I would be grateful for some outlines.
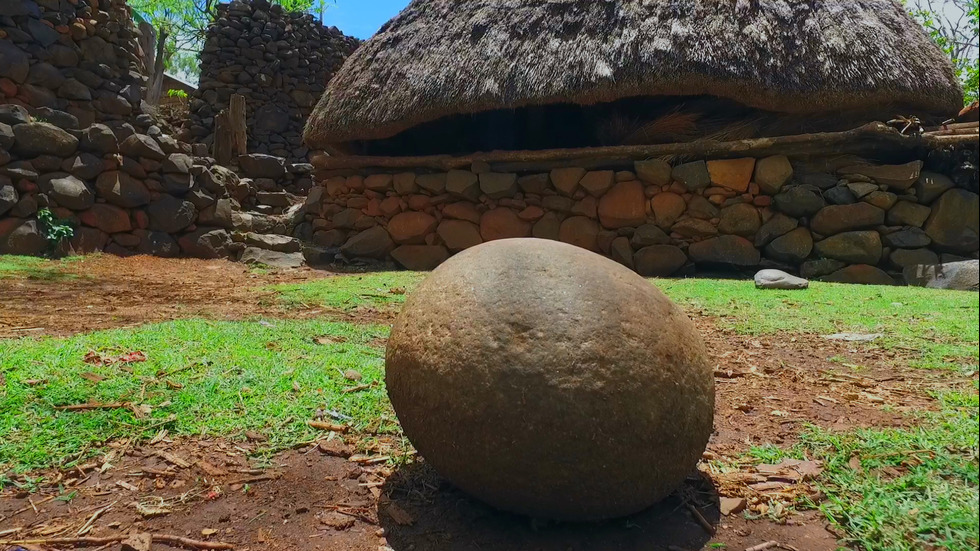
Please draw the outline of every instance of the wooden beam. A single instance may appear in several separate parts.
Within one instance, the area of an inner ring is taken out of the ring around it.
[[[424,169],[440,171],[467,169],[476,161],[489,163],[496,170],[543,170],[565,166],[594,167],[628,165],[635,161],[656,158],[679,158],[702,159],[746,157],[761,157],[781,154],[791,156],[813,156],[833,154],[860,154],[909,152],[919,149],[935,149],[946,146],[975,145],[973,136],[906,136],[881,123],[871,123],[850,131],[749,139],[724,142],[708,140],[680,143],[634,146],[618,146],[565,149],[481,152],[457,157],[446,155],[403,157],[357,156],[332,156],[322,153],[311,155],[311,163],[319,170],[368,169]]]

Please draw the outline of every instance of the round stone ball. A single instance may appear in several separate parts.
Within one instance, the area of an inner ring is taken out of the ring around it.
[[[712,432],[715,384],[705,347],[691,320],[652,284],[620,264],[586,250],[560,242],[535,239],[503,239],[467,249],[436,268],[408,298],[391,332],[386,353],[386,388],[404,432],[427,462],[458,488],[499,509],[542,518],[573,521],[597,520],[629,515],[649,507],[677,489],[694,470]]]

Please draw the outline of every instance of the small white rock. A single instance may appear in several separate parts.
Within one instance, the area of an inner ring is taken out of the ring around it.
[[[797,277],[780,270],[770,269],[760,270],[755,276],[754,279],[756,287],[760,289],[782,289],[786,290],[803,289],[807,289],[809,285],[809,281],[803,278]]]

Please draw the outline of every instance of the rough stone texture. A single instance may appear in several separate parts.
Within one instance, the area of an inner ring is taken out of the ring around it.
[[[583,176],[579,183],[582,188],[593,197],[601,197],[613,186],[616,180],[614,171],[590,171]]]
[[[60,157],[68,157],[76,151],[79,143],[78,139],[64,130],[46,122],[33,122],[13,126],[15,141],[12,151],[26,157],[33,157],[41,155],[52,155]]]
[[[939,255],[929,249],[921,248],[919,249],[896,249],[890,253],[889,259],[894,266],[904,269],[909,266],[938,264],[940,260]]]
[[[742,237],[731,235],[725,235],[691,244],[688,250],[688,254],[695,263],[715,264],[722,264],[738,266],[757,266],[761,258],[759,251],[754,247],[753,243]]]
[[[95,200],[95,195],[85,182],[71,175],[60,173],[53,173],[41,177],[38,182],[40,189],[60,206],[74,210],[83,210],[92,206]]]
[[[449,251],[444,246],[414,245],[402,245],[391,251],[391,256],[403,267],[409,270],[418,271],[429,271],[434,269],[449,258]]]
[[[643,277],[666,277],[672,275],[687,263],[687,256],[678,247],[669,245],[651,245],[637,250],[633,257],[634,269]]]
[[[705,161],[696,161],[675,166],[672,171],[672,178],[681,184],[689,191],[697,191],[708,187],[711,182],[710,176]]]
[[[36,220],[24,220],[17,218],[8,218],[0,221],[0,254],[25,255],[39,255],[47,249],[47,242],[41,233]]]
[[[79,213],[79,220],[84,224],[98,229],[108,234],[131,231],[132,227],[128,212],[118,207],[102,203],[94,205],[88,210]]]
[[[150,202],[151,196],[145,185],[125,172],[111,171],[101,173],[96,181],[96,189],[99,195],[111,203],[124,208],[132,208],[144,205]]]
[[[169,195],[164,195],[149,204],[146,210],[149,217],[149,229],[169,233],[176,233],[190,226],[194,221],[196,214],[195,206],[188,201],[184,201]]]
[[[885,272],[877,267],[865,264],[855,264],[841,269],[827,276],[820,278],[824,281],[857,284],[880,285],[895,285],[895,280]]]
[[[873,231],[856,231],[841,233],[833,236],[816,243],[815,248],[816,253],[821,256],[854,264],[867,264],[874,265],[878,263],[882,254],[882,246],[879,233]]]
[[[488,241],[520,237],[526,237],[530,235],[531,225],[527,222],[520,219],[514,211],[508,208],[498,207],[483,214],[480,221],[480,233],[484,241]]]
[[[561,223],[559,230],[559,240],[594,252],[598,251],[598,233],[600,229],[599,225],[592,219],[582,216],[574,216],[566,219]]]
[[[657,186],[664,186],[670,184],[672,168],[670,164],[665,161],[657,159],[642,161],[636,161],[634,164],[634,170],[638,178],[646,184]]]
[[[817,190],[811,189],[805,186],[795,186],[786,188],[773,198],[773,204],[775,208],[789,216],[797,218],[812,216],[824,207],[826,203]]]
[[[419,212],[404,212],[394,216],[389,222],[387,227],[388,231],[395,243],[402,244],[424,244],[426,235],[435,230],[437,222],[435,218],[425,213]]]
[[[748,238],[754,238],[761,225],[761,220],[758,211],[752,205],[744,203],[739,203],[722,209],[720,213],[720,219],[718,223],[718,231],[723,234],[733,234]]]
[[[600,200],[598,206],[598,216],[603,226],[610,229],[614,229],[642,224],[646,217],[644,204],[646,203],[643,187],[638,181],[616,183]]]
[[[762,289],[773,289],[790,290],[807,289],[809,285],[809,281],[805,279],[794,276],[780,270],[770,269],[765,269],[756,273],[754,277],[754,281],[757,288]]]
[[[571,168],[563,168],[553,169],[550,173],[550,179],[556,189],[561,193],[567,196],[571,196],[576,189],[579,183],[586,173],[585,169],[573,167]]]
[[[931,209],[927,206],[907,201],[898,201],[888,212],[887,219],[888,225],[899,226],[909,226],[921,228],[931,213]]]
[[[918,228],[905,228],[905,229],[882,235],[883,244],[888,247],[895,248],[915,248],[926,247],[930,245],[932,241],[924,231]]]
[[[651,208],[657,225],[664,229],[670,229],[671,227],[684,212],[687,208],[687,204],[681,196],[674,193],[666,192],[655,195],[651,200]]]
[[[975,252],[980,246],[980,201],[977,194],[961,189],[952,189],[945,192],[933,206],[932,212],[925,225],[925,231],[939,249],[954,252]]]
[[[758,160],[755,165],[754,181],[759,187],[762,192],[771,195],[777,195],[782,188],[793,177],[793,168],[788,158],[782,155],[763,158]]]
[[[302,243],[297,239],[289,236],[269,234],[259,234],[252,232],[248,232],[244,237],[244,241],[247,245],[273,251],[285,253],[293,253],[300,252],[302,248]]]
[[[246,247],[242,253],[240,261],[246,264],[254,264],[274,267],[277,268],[297,268],[305,265],[305,258],[303,254],[298,252],[291,253],[287,253],[255,247]]]
[[[503,173],[485,172],[478,176],[480,188],[482,192],[492,199],[496,199],[513,196],[517,191],[517,175],[513,173]]]
[[[883,224],[885,220],[885,212],[879,208],[863,202],[846,205],[830,205],[817,212],[810,222],[811,229],[816,233],[827,236],[847,231],[876,227]]]
[[[758,247],[764,246],[777,237],[783,235],[796,228],[799,224],[798,220],[782,214],[776,213],[764,224],[760,228],[756,235],[755,244]]]
[[[645,224],[635,229],[630,241],[632,246],[637,249],[651,245],[666,244],[670,243],[670,239],[668,235],[656,225],[650,224]]]
[[[286,167],[284,158],[269,155],[256,153],[238,157],[238,162],[246,178],[262,178],[279,179],[286,175]]]
[[[478,199],[481,193],[478,176],[469,171],[453,170],[448,172],[446,176],[445,187],[446,192],[454,196],[474,201]]]
[[[141,134],[133,134],[123,140],[119,145],[121,153],[130,157],[137,158],[144,158],[156,161],[163,161],[166,157],[160,146],[152,137]]]
[[[754,158],[743,158],[741,159],[714,160],[706,162],[711,183],[715,185],[741,193],[747,191],[750,181],[752,178],[756,162]]]
[[[245,94],[249,152],[285,157],[288,162],[305,162],[308,151],[302,141],[303,125],[331,77],[359,44],[358,40],[346,36],[334,27],[325,27],[308,14],[286,12],[279,6],[262,1],[218,3],[216,23],[209,26],[202,51],[200,84],[189,102],[190,116],[183,130],[183,139],[213,144],[214,117],[229,105],[231,94]]]
[[[475,223],[461,220],[444,220],[438,227],[437,232],[439,236],[450,251],[457,252],[477,245],[483,242],[480,232],[479,226]]]
[[[933,288],[966,291],[980,291],[980,261],[976,260],[965,261],[940,264],[908,266],[904,269],[903,274],[906,282],[911,285]]]
[[[920,204],[928,205],[932,203],[948,190],[956,186],[953,181],[943,174],[927,171],[923,171],[916,182],[914,189],[917,197]]]
[[[915,161],[902,165],[878,165],[866,164],[846,166],[837,171],[842,175],[855,174],[868,177],[873,181],[887,186],[892,189],[903,191],[912,186],[918,179],[923,165],[923,161]]]
[[[765,249],[766,256],[772,259],[793,264],[798,264],[808,258],[813,248],[813,240],[810,231],[806,228],[796,228],[770,242]]]
[[[386,230],[380,226],[376,226],[354,235],[340,248],[342,253],[351,257],[363,257],[380,259],[385,257],[394,247],[394,243]]]
[[[700,458],[712,429],[714,394],[712,371],[703,344],[691,321],[652,285],[623,266],[573,246],[542,240],[503,240],[468,249],[443,264],[410,295],[390,334],[386,359],[386,387],[405,433],[430,464],[458,487],[499,508],[533,516],[566,520],[586,520],[616,517],[639,511],[662,499],[679,486]]]

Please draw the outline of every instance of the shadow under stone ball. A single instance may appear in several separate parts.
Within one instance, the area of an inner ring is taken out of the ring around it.
[[[409,297],[392,330],[386,355],[387,391],[406,435],[434,468],[462,490],[498,508],[541,518],[576,521],[605,519],[636,513],[669,495],[694,470],[713,429],[714,382],[705,347],[691,320],[652,284],[618,263],[580,248],[554,241],[534,239],[506,239],[479,245],[458,254],[437,268]]]

